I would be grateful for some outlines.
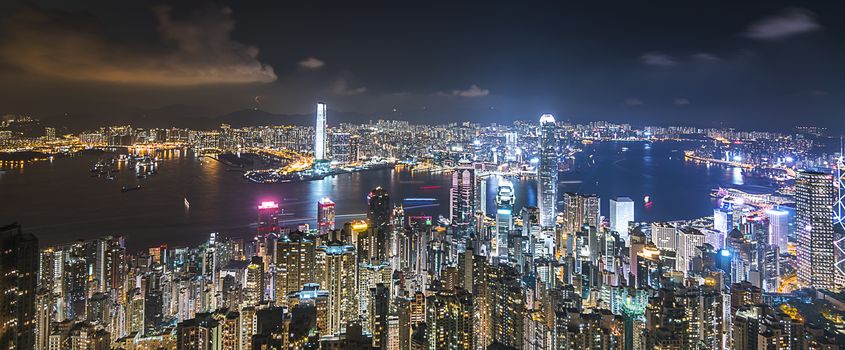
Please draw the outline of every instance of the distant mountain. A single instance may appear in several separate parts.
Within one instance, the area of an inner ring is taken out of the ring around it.
[[[314,114],[277,114],[258,109],[244,109],[217,116],[215,112],[196,107],[184,105],[171,105],[153,109],[127,108],[106,108],[86,113],[61,115],[41,118],[44,125],[56,127],[72,132],[95,129],[103,126],[129,124],[137,127],[148,128],[160,128],[173,127],[199,129],[213,129],[224,123],[237,127],[271,125],[294,125],[305,126],[314,124]],[[328,125],[334,126],[340,123],[364,123],[374,118],[359,113],[328,110]]]
[[[225,123],[235,127],[273,125],[294,125],[303,126],[314,125],[315,121],[315,114],[276,114],[258,109],[245,109],[223,115],[215,119],[220,123]],[[374,118],[363,114],[351,112],[342,112],[329,109],[327,112],[327,121],[328,125],[333,126],[343,123],[364,123]]]

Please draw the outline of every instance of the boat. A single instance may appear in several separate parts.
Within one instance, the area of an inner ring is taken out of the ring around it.
[[[186,197],[184,199],[184,205],[186,210],[189,210],[190,208],[190,204]]]
[[[121,192],[126,192],[140,190],[141,188],[141,186],[139,185],[134,186],[136,187],[128,187],[124,186],[121,188]]]

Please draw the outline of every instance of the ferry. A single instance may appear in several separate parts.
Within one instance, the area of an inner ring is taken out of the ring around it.
[[[140,190],[141,188],[141,186],[139,185],[134,186],[136,187],[128,187],[124,186],[121,188],[121,192],[126,192]]]

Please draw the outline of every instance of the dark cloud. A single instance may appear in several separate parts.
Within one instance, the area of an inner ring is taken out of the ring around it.
[[[466,97],[481,97],[489,95],[489,89],[483,89],[473,83],[468,89],[464,90],[453,90],[451,94],[455,96]]]
[[[784,11],[777,15],[765,18],[751,24],[744,34],[747,38],[766,40],[774,40],[781,39],[804,33],[810,32],[821,29],[821,25],[817,23],[815,14],[808,10],[797,8],[791,8]]]
[[[686,98],[675,98],[673,102],[674,102],[675,105],[688,105],[690,104],[690,100]]]
[[[625,105],[630,106],[639,106],[644,105],[644,101],[640,99],[636,98],[627,98],[624,102]]]
[[[337,95],[344,96],[358,95],[366,92],[368,88],[364,87],[358,87],[354,88],[350,87],[346,79],[342,78],[338,78],[338,79],[334,81],[327,91]]]
[[[152,43],[109,39],[95,18],[60,11],[28,7],[22,9],[2,23],[4,35],[0,51],[0,59],[11,65],[38,74],[75,80],[175,86],[267,82],[274,82],[277,78],[272,67],[257,60],[258,49],[233,40],[230,35],[235,24],[231,17],[231,10],[225,7],[210,7],[194,13],[189,19],[179,20],[172,18],[169,7],[157,7],[154,12],[158,21],[159,40]]]
[[[672,56],[659,52],[649,52],[642,55],[640,59],[643,64],[655,66],[673,66],[679,63],[678,62],[677,59]]]

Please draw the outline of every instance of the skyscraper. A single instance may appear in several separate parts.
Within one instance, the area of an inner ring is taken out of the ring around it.
[[[317,206],[317,219],[319,234],[321,236],[327,235],[328,231],[335,229],[335,217],[336,213],[335,208],[335,204],[329,197],[324,197],[318,201]]]
[[[769,235],[769,244],[778,246],[778,249],[782,252],[787,252],[788,232],[788,211],[776,209],[771,209],[766,211],[766,215],[768,219]]]
[[[368,196],[368,209],[367,218],[369,221],[370,227],[386,231],[389,225],[391,212],[389,195],[386,190],[379,186],[370,192]]]
[[[314,156],[316,160],[326,160],[326,117],[327,107],[325,103],[319,102],[321,103],[317,103],[316,115],[315,136]]]
[[[834,189],[832,176],[828,173],[809,171],[799,171],[796,183],[796,216],[798,275],[799,282],[805,285],[820,289],[831,289],[834,285],[834,237],[832,215],[832,207],[834,199]]]
[[[317,248],[317,259],[319,267],[318,277],[321,287],[329,291],[328,320],[328,334],[339,334],[345,330],[347,322],[353,321],[358,313],[356,298],[356,264],[355,247],[339,242],[332,242],[327,245]]]
[[[468,227],[473,221],[476,208],[476,196],[475,192],[476,186],[476,173],[470,162],[462,160],[457,168],[452,175],[452,186],[450,190],[450,218],[453,225],[463,228]]]
[[[834,211],[834,223],[838,224],[845,229],[845,145],[842,138],[840,139],[841,147],[835,171],[837,193]]]
[[[542,227],[552,227],[555,225],[557,194],[558,165],[557,162],[557,148],[556,127],[555,118],[550,114],[545,114],[540,117],[540,140],[538,174],[537,189],[538,197],[537,203],[540,210],[540,223]]]
[[[508,246],[508,237],[509,233],[513,228],[513,210],[515,199],[513,184],[506,179],[499,180],[499,185],[496,196],[497,211],[496,214],[496,228],[497,232],[496,241],[496,246],[493,247],[496,255],[502,257],[507,256]]]
[[[31,234],[24,234],[19,224],[12,224],[0,228],[0,349],[32,349],[35,345],[35,305],[39,254],[37,238]]]
[[[264,201],[258,205],[258,211],[259,215],[258,220],[258,234],[263,235],[271,233],[279,233],[279,226],[278,222],[279,206],[276,202],[270,201]]]
[[[611,231],[616,231],[623,240],[628,241],[628,231],[629,223],[634,221],[634,203],[629,197],[619,197],[610,199],[609,218]]]

